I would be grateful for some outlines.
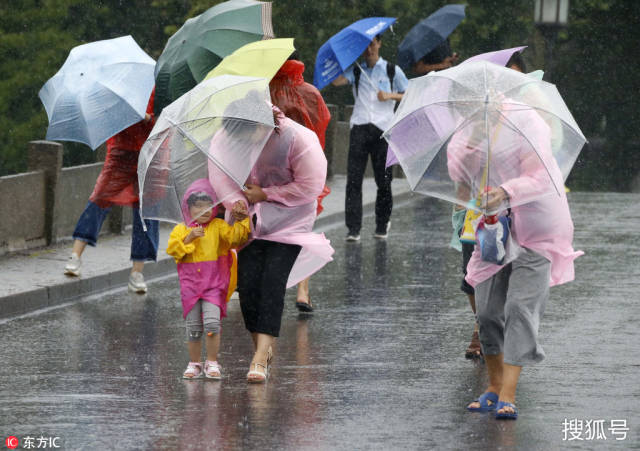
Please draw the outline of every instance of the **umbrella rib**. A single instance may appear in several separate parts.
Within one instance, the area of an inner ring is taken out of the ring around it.
[[[525,106],[529,109],[544,112],[552,116],[567,126],[570,130],[576,131],[574,127],[562,118],[553,112],[546,109],[526,104],[515,103],[509,102],[504,102],[504,104],[514,105]],[[586,139],[579,128],[578,130],[582,138]]]
[[[195,137],[194,137],[187,131],[182,128],[180,124],[173,123],[174,125],[179,132],[185,137],[191,141],[206,157],[212,160],[212,162],[228,176],[237,184],[242,188],[243,184],[238,181],[235,176],[229,173],[229,171],[225,168],[213,157],[206,152],[202,147]]]
[[[409,111],[405,114],[399,120],[393,124],[390,128],[392,128],[407,117],[420,110],[430,106],[437,105],[447,105],[452,104],[454,105],[460,103],[468,103],[483,102],[479,99],[463,99],[461,100],[450,100],[436,101],[428,103],[422,104],[416,108]]]
[[[93,142],[92,143],[91,129],[89,128],[83,105],[82,99],[80,97],[78,104],[80,111],[80,117],[81,117],[83,122],[84,122],[85,129],[87,130],[87,138],[89,142],[89,146],[94,150],[101,144],[108,139],[108,138],[103,141],[99,143],[94,147],[92,146]]]
[[[100,81],[96,81],[96,83],[103,87],[107,90],[114,94],[116,96],[124,100],[124,101],[137,115],[137,112],[133,106],[129,103],[128,99],[115,91],[110,87],[106,85]],[[144,114],[140,119],[141,121],[145,118]],[[133,125],[133,123],[128,125],[121,130],[123,130],[129,126],[129,125]],[[146,105],[145,107],[145,114],[146,112]]]
[[[499,110],[497,110],[498,114],[507,122],[511,125],[512,129],[515,131],[527,141],[538,157],[542,163],[542,164],[550,178],[555,189],[559,197],[561,194],[553,179],[553,178],[543,159],[540,155],[535,146],[531,142],[528,137],[523,134],[514,123],[510,120]]]
[[[410,111],[406,114],[399,120],[390,127],[387,131],[389,131],[396,127],[400,122],[409,116],[417,112],[418,111],[430,106],[437,105],[445,105],[458,103],[458,102],[462,103],[481,102],[477,98],[472,100],[448,101],[439,101],[426,104],[422,105],[415,109]],[[474,115],[478,112],[481,107],[478,107],[470,116],[470,117]],[[460,129],[456,128],[452,134],[458,131]],[[462,125],[467,124],[464,121]]]

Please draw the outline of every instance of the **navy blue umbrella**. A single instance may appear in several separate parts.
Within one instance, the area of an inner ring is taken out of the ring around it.
[[[459,4],[445,5],[413,27],[399,45],[397,61],[400,67],[406,71],[415,63],[445,41],[465,16],[465,5]]]

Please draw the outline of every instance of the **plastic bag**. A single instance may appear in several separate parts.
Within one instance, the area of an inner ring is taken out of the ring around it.
[[[477,241],[480,249],[481,257],[483,261],[500,265],[504,263],[507,252],[507,244],[510,232],[510,218],[501,215],[494,224],[483,220],[479,224],[477,228],[476,235]]]

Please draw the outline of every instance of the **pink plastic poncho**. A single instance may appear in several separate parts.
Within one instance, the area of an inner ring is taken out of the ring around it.
[[[323,149],[325,145],[325,134],[331,116],[322,96],[316,87],[304,81],[303,74],[305,66],[301,61],[293,60],[287,60],[269,84],[272,101],[287,117],[315,132]],[[323,212],[322,201],[331,191],[329,187],[325,185],[321,194],[317,199],[317,214]]]
[[[215,204],[216,197],[208,179],[198,179],[188,188],[183,197],[181,205],[185,223],[176,225],[170,235],[167,248],[167,253],[175,258],[179,277],[184,318],[200,299],[218,306],[221,311],[221,317],[226,317],[226,304],[235,287],[236,281],[236,272],[233,249],[246,242],[250,228],[248,219],[230,226],[223,220],[215,217],[217,208],[214,206],[212,218],[208,223],[201,225],[205,230],[205,235],[188,244],[184,244],[184,239],[190,232],[190,227],[194,226],[189,211],[187,200],[192,193],[206,192]]]
[[[518,112],[517,118],[510,114],[511,121],[526,131],[527,138],[539,153],[546,164],[546,168],[533,150],[524,145],[525,139],[512,134],[500,134],[495,144],[495,148],[502,148],[505,153],[503,157],[504,165],[493,165],[492,171],[501,173],[499,177],[507,181],[500,185],[507,193],[514,205],[532,198],[529,202],[511,208],[512,226],[511,233],[516,245],[533,250],[551,262],[550,287],[574,280],[574,268],[573,261],[584,252],[573,250],[573,224],[564,188],[558,191],[550,185],[552,177],[556,186],[564,187],[561,172],[551,153],[549,127],[539,115],[530,110]],[[451,179],[457,182],[466,182],[470,173],[480,173],[484,168],[484,158],[478,158],[479,153],[467,146],[469,139],[464,133],[459,133],[452,138],[447,150],[449,172]],[[501,270],[504,266],[482,261],[477,244],[467,267],[466,281],[473,286],[488,279]],[[522,249],[514,249],[506,255],[505,265],[514,260]],[[504,108],[518,108],[505,105]]]
[[[287,287],[293,286],[311,275],[332,260],[333,248],[323,234],[311,233],[316,216],[316,198],[322,191],[326,177],[327,162],[316,135],[310,130],[285,117],[277,107],[273,107],[279,127],[273,132],[251,172],[246,183],[259,185],[267,196],[267,200],[249,206],[249,217],[256,216],[256,224],[252,231],[252,239],[268,240],[288,244],[300,245],[302,249],[288,278]],[[241,190],[213,164],[209,161],[209,178],[216,192],[222,200],[228,215],[234,203],[239,200],[247,202]],[[212,146],[216,146],[216,140],[212,140]]]

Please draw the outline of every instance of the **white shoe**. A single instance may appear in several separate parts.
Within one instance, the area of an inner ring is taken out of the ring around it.
[[[360,240],[360,234],[348,234],[346,238],[345,239],[346,242],[356,242]]]
[[[133,271],[130,275],[128,284],[128,288],[132,291],[139,293],[147,293],[147,286],[144,280],[143,274],[137,271]]]
[[[80,274],[80,269],[82,263],[80,257],[76,253],[72,253],[64,269],[64,275],[79,276]]]
[[[204,373],[202,367],[202,362],[189,362],[187,369],[184,371],[183,376],[184,379],[199,379],[204,377]]]
[[[385,239],[388,237],[388,233],[390,229],[391,224],[391,220],[386,224],[385,231],[376,229],[376,231],[374,234],[374,238],[381,239]]]
[[[217,361],[212,361],[206,360],[204,368],[204,373],[206,378],[210,379],[219,380],[221,379],[221,367]]]

